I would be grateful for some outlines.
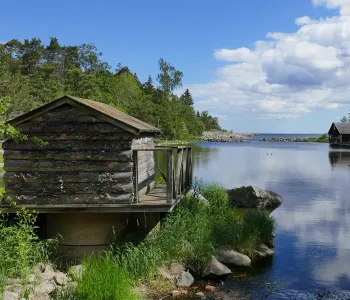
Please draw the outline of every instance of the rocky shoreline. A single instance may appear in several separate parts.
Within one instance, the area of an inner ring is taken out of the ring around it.
[[[202,136],[197,138],[198,140],[208,142],[230,142],[230,143],[234,142],[239,143],[250,142],[247,138],[258,136],[258,134],[250,133],[234,133],[219,131],[208,131],[202,133]]]
[[[316,142],[316,138],[312,137],[300,138],[283,138],[280,137],[276,138],[264,138],[259,140],[259,141],[268,142]]]

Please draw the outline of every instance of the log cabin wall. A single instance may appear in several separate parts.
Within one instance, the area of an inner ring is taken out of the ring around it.
[[[131,203],[133,199],[133,172],[132,149],[153,148],[153,134],[137,136],[117,126],[68,104],[64,104],[17,126],[20,131],[30,137],[38,137],[49,143],[45,146],[39,145],[31,141],[16,143],[10,140],[3,142],[5,163],[4,167],[6,172],[4,178],[7,196],[18,204],[114,204]],[[154,160],[152,151],[139,152],[139,189],[143,192],[150,188],[154,182]]]

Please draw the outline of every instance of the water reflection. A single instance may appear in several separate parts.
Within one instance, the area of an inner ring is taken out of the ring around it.
[[[329,151],[329,161],[332,167],[340,167],[349,168],[350,166],[350,151],[338,150],[340,151]]]
[[[278,223],[276,243],[276,253],[272,262],[263,268],[256,266],[253,272],[257,282],[268,282],[273,283],[277,281],[282,290],[278,291],[285,294],[303,291],[308,295],[315,295],[315,291],[334,290],[350,290],[350,221],[350,196],[349,192],[350,184],[350,151],[344,150],[329,150],[328,145],[312,144],[291,144],[253,143],[246,145],[202,144],[193,152],[196,160],[195,176],[200,177],[206,182],[217,182],[229,188],[245,185],[254,185],[277,192],[283,197],[284,201],[283,205],[272,213]],[[225,288],[235,287],[238,281],[234,278],[226,281]],[[278,299],[270,294],[267,299]],[[216,151],[211,150],[216,147]]]

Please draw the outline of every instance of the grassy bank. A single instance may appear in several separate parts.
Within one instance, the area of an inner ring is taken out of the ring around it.
[[[324,143],[328,143],[328,138],[327,134],[323,134],[322,136],[315,138],[312,137],[308,138],[301,139],[301,142],[311,142]]]
[[[195,139],[189,139],[175,140],[157,139],[155,142],[156,146],[167,146],[182,145],[189,144],[197,142],[199,142],[199,140]]]
[[[157,275],[158,267],[165,266],[173,262],[181,262],[194,273],[198,274],[215,253],[216,249],[234,249],[250,256],[254,256],[254,251],[260,244],[270,240],[275,227],[275,222],[265,211],[248,210],[244,213],[239,213],[229,205],[227,192],[223,187],[216,185],[207,186],[197,186],[194,194],[185,198],[178,206],[175,211],[167,215],[160,228],[145,239],[138,242],[135,235],[131,241],[121,244],[115,241],[104,256],[95,256],[87,257],[83,262],[83,277],[78,282],[76,293],[65,297],[65,299],[90,300],[95,299],[143,299],[144,297],[134,292],[133,288],[141,283],[151,282]],[[9,269],[13,270],[12,276],[21,276],[20,269],[26,270],[31,268],[35,263],[48,258],[48,245],[44,244],[33,237],[33,231],[29,231],[24,239],[18,232],[24,233],[28,230],[27,225],[33,228],[33,221],[23,227],[8,226],[3,220],[0,230],[5,237],[6,243],[11,244],[10,248],[0,243],[0,251],[5,248],[5,254],[0,255],[0,274],[7,275],[4,271]],[[22,263],[15,262],[20,252],[23,257]],[[22,249],[23,245],[29,245],[29,249]],[[199,193],[204,196],[207,200],[198,197]]]

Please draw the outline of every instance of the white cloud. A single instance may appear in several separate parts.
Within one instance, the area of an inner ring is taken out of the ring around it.
[[[349,100],[350,88],[350,0],[313,0],[314,6],[323,5],[331,9],[339,9],[339,16],[314,20],[307,16],[300,17],[294,21],[300,27],[295,33],[274,32],[266,33],[266,40],[256,41],[253,48],[221,49],[214,50],[214,58],[227,63],[216,70],[214,81],[203,84],[195,84],[187,85],[197,101],[196,105],[198,109],[220,110],[251,114],[260,118],[297,118],[303,114],[322,109],[335,109],[346,104]]]
[[[350,1],[348,0],[313,0],[313,4],[316,6],[324,5],[328,8],[333,9],[340,9],[340,14],[343,15],[350,15]]]

